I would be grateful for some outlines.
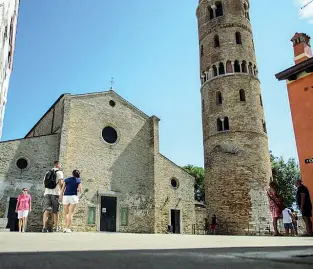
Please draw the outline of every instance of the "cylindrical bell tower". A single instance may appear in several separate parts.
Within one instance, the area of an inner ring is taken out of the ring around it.
[[[248,0],[226,0],[220,1],[200,0],[197,11],[199,38],[200,67],[204,152],[205,160],[205,176],[206,202],[209,215],[216,214],[220,224],[220,228],[223,233],[238,234],[243,234],[247,231],[266,229],[270,219],[266,189],[271,177],[271,169],[265,120],[253,40],[253,36],[249,12],[250,4]]]

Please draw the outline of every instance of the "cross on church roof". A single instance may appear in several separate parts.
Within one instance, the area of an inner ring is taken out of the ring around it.
[[[114,81],[113,77],[112,77],[110,82],[111,84],[111,88],[109,89],[113,90],[115,82]]]

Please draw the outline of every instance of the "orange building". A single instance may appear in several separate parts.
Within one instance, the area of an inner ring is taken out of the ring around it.
[[[287,84],[289,100],[296,142],[302,178],[303,182],[308,188],[310,192],[312,202],[313,200],[313,63],[312,52],[310,44],[310,37],[303,33],[296,33],[292,39],[294,50],[294,57],[295,65],[277,74],[276,77],[279,80],[286,80]]]

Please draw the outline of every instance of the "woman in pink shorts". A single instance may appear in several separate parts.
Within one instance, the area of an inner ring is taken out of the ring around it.
[[[19,195],[17,199],[16,212],[18,213],[19,225],[19,232],[25,232],[26,227],[27,223],[27,218],[30,211],[31,213],[31,196],[28,192],[27,188],[23,188],[23,193]]]

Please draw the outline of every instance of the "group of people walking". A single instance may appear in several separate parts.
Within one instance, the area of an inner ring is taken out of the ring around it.
[[[46,173],[43,182],[44,193],[43,202],[43,225],[42,232],[49,232],[48,225],[47,227],[49,216],[52,216],[53,226],[52,231],[57,232],[61,231],[61,227],[59,225],[59,215],[61,204],[63,204],[63,219],[64,223],[63,228],[63,233],[71,233],[71,224],[72,226],[74,212],[82,192],[82,185],[80,177],[80,172],[77,170],[73,170],[71,177],[65,179],[62,170],[61,165],[59,161],[55,161],[52,169]],[[27,219],[28,215],[31,211],[31,196],[28,192],[28,188],[24,188],[23,193],[19,195],[17,200],[16,211],[18,215],[19,223],[19,232],[25,232],[27,225]]]
[[[65,179],[62,171],[61,165],[59,161],[55,161],[52,169],[46,173],[43,182],[44,193],[43,204],[43,225],[42,232],[48,232],[47,221],[51,214],[53,221],[53,231],[57,232],[62,230],[58,225],[59,221],[59,217],[60,205],[63,204],[63,220],[64,218],[63,232],[68,233],[72,232],[70,228],[72,224],[74,212],[82,192],[82,185],[80,177],[80,172],[74,169],[71,177]],[[281,198],[277,192],[277,185],[275,181],[271,181],[267,193],[269,200],[270,210],[273,218],[274,236],[280,236],[278,229],[278,220],[283,219],[284,226],[286,235],[298,235],[297,218],[297,214],[291,209],[285,206]],[[297,180],[295,184],[297,188],[296,198],[298,206],[301,211],[306,228],[306,232],[303,236],[313,236],[312,218],[312,203],[310,197],[309,190],[303,185],[301,180]],[[32,199],[27,188],[23,188],[23,193],[18,196],[17,201],[16,210],[19,222],[18,221],[19,232],[25,232],[27,225],[27,218],[32,209]],[[215,234],[217,225],[216,215],[213,215],[210,226],[206,224],[206,228],[210,233]]]
[[[274,236],[282,236],[278,229],[278,220],[283,219],[284,226],[286,235],[298,235],[298,224],[297,226],[298,218],[296,212],[291,208],[285,206],[282,199],[279,195],[277,185],[275,181],[270,181],[269,188],[267,193],[269,198],[269,205],[273,220]],[[301,236],[313,236],[312,217],[312,203],[310,198],[310,194],[308,188],[304,186],[301,180],[296,180],[295,184],[297,189],[296,198],[297,204],[301,212],[304,223],[305,223],[306,233]]]

